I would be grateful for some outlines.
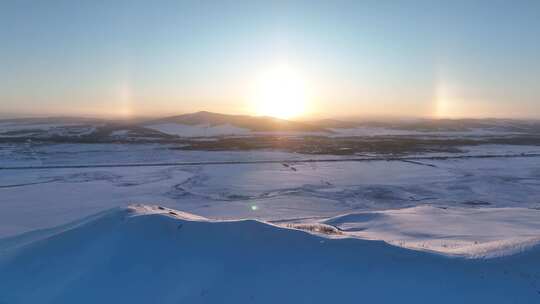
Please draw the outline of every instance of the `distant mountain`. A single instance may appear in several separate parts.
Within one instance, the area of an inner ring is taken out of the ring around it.
[[[25,141],[29,139],[51,140],[67,142],[73,141],[88,142],[103,142],[126,141],[135,142],[169,141],[181,138],[190,138],[252,136],[327,136],[358,137],[391,136],[502,136],[514,134],[533,136],[540,134],[540,122],[528,120],[498,119],[433,119],[357,120],[326,119],[300,122],[264,116],[231,115],[203,111],[199,112],[149,120],[136,119],[124,120],[110,120],[70,117],[30,118],[0,119],[0,141]]]
[[[147,126],[165,124],[173,124],[193,126],[207,126],[212,127],[224,125],[245,129],[256,132],[329,132],[325,128],[312,124],[292,121],[265,116],[231,115],[215,113],[204,111],[176,116],[175,116],[144,122],[143,125]]]

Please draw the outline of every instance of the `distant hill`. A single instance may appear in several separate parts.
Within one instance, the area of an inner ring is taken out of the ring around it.
[[[214,126],[227,125],[250,130],[256,132],[329,132],[325,128],[312,124],[292,121],[265,116],[233,115],[222,114],[204,111],[199,112],[168,117],[144,122],[143,125],[146,126],[162,124],[170,124],[189,125],[193,126],[198,125]]]
[[[484,130],[512,132],[536,132],[540,131],[540,122],[534,121],[507,119],[429,119],[424,119],[396,120],[348,120],[326,119],[309,122],[321,128],[334,129],[374,128],[382,128],[392,130],[414,131],[423,132],[464,132],[481,129]]]
[[[56,117],[0,119],[0,140],[9,141],[23,141],[29,139],[51,139],[67,141],[73,140],[90,142],[131,141],[153,141],[170,140],[176,138],[192,138],[242,136],[322,136],[363,137],[386,136],[505,136],[513,134],[536,136],[540,133],[540,122],[531,120],[497,119],[406,119],[352,120],[324,119],[308,121],[294,121],[265,116],[231,115],[203,111],[194,113],[147,120],[139,119],[110,120],[72,117]]]

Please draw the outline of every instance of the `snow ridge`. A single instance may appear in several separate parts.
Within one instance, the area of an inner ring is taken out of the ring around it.
[[[27,234],[7,240],[0,240],[0,303],[148,303],[152,302],[165,303],[349,303],[359,301],[385,303],[461,303],[465,302],[502,303],[534,303],[540,298],[540,250],[534,248],[515,255],[489,259],[473,259],[451,258],[441,255],[395,247],[383,242],[348,238],[323,238],[324,232],[314,230],[317,235],[296,229],[290,229],[254,220],[224,221],[210,220],[159,206],[134,205],[127,208],[118,208],[48,232],[30,241]]]

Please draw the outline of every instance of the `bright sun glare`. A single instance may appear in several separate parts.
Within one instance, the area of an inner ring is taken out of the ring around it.
[[[251,105],[257,115],[271,116],[285,119],[294,117],[305,114],[308,100],[308,92],[306,84],[301,75],[291,68],[287,66],[280,66],[269,70],[261,74],[256,83],[253,94],[250,98]]]

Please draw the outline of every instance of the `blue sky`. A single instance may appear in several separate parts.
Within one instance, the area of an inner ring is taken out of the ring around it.
[[[0,2],[0,113],[20,115],[84,115],[91,116],[168,115],[200,110],[253,114],[248,93],[258,75],[275,66],[286,65],[293,68],[308,86],[309,98],[306,114],[329,116],[349,115],[467,117],[540,117],[540,1],[179,1],[47,1],[5,0]]]

